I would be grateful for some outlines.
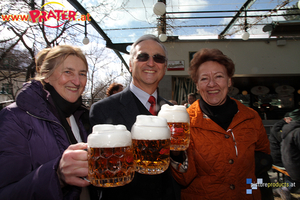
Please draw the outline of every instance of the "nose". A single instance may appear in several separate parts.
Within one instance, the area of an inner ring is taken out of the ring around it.
[[[154,66],[154,60],[152,56],[149,56],[149,58],[147,62],[147,65],[150,66]]]
[[[214,79],[215,78],[210,78],[209,81],[208,86],[212,87],[216,85],[216,83]]]
[[[80,76],[78,75],[74,75],[72,79],[72,83],[77,86],[81,85],[80,84]]]

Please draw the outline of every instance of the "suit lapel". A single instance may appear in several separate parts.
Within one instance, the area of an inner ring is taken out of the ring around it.
[[[132,126],[136,120],[136,116],[140,114],[138,108],[135,103],[135,101],[133,95],[129,89],[129,87],[127,87],[122,94],[119,102],[121,106],[119,111],[125,121],[125,125],[130,132]]]

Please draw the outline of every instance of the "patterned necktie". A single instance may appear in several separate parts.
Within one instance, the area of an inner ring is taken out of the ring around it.
[[[156,115],[156,111],[155,106],[156,108],[156,102],[155,97],[151,96],[150,96],[148,100],[148,101],[151,105],[149,111],[152,115]]]

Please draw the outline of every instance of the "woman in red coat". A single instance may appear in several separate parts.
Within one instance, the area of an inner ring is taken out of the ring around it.
[[[214,199],[218,200],[233,199],[239,200],[254,199],[261,199],[260,189],[251,189],[251,184],[247,184],[247,179],[254,183],[258,182],[255,173],[255,152],[258,151],[266,154],[270,154],[270,149],[267,135],[261,119],[257,112],[228,96],[228,91],[232,84],[232,77],[234,74],[234,65],[233,61],[217,49],[203,49],[194,55],[190,68],[191,77],[195,83],[200,94],[201,98],[195,102],[187,109],[190,116],[191,140],[190,146],[187,150],[188,158],[188,167],[187,172],[183,173],[173,168],[173,174],[177,182],[183,185],[182,194],[182,200]]]

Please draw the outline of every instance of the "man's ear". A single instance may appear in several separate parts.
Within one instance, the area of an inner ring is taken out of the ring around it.
[[[129,61],[129,70],[132,74],[132,61]]]

